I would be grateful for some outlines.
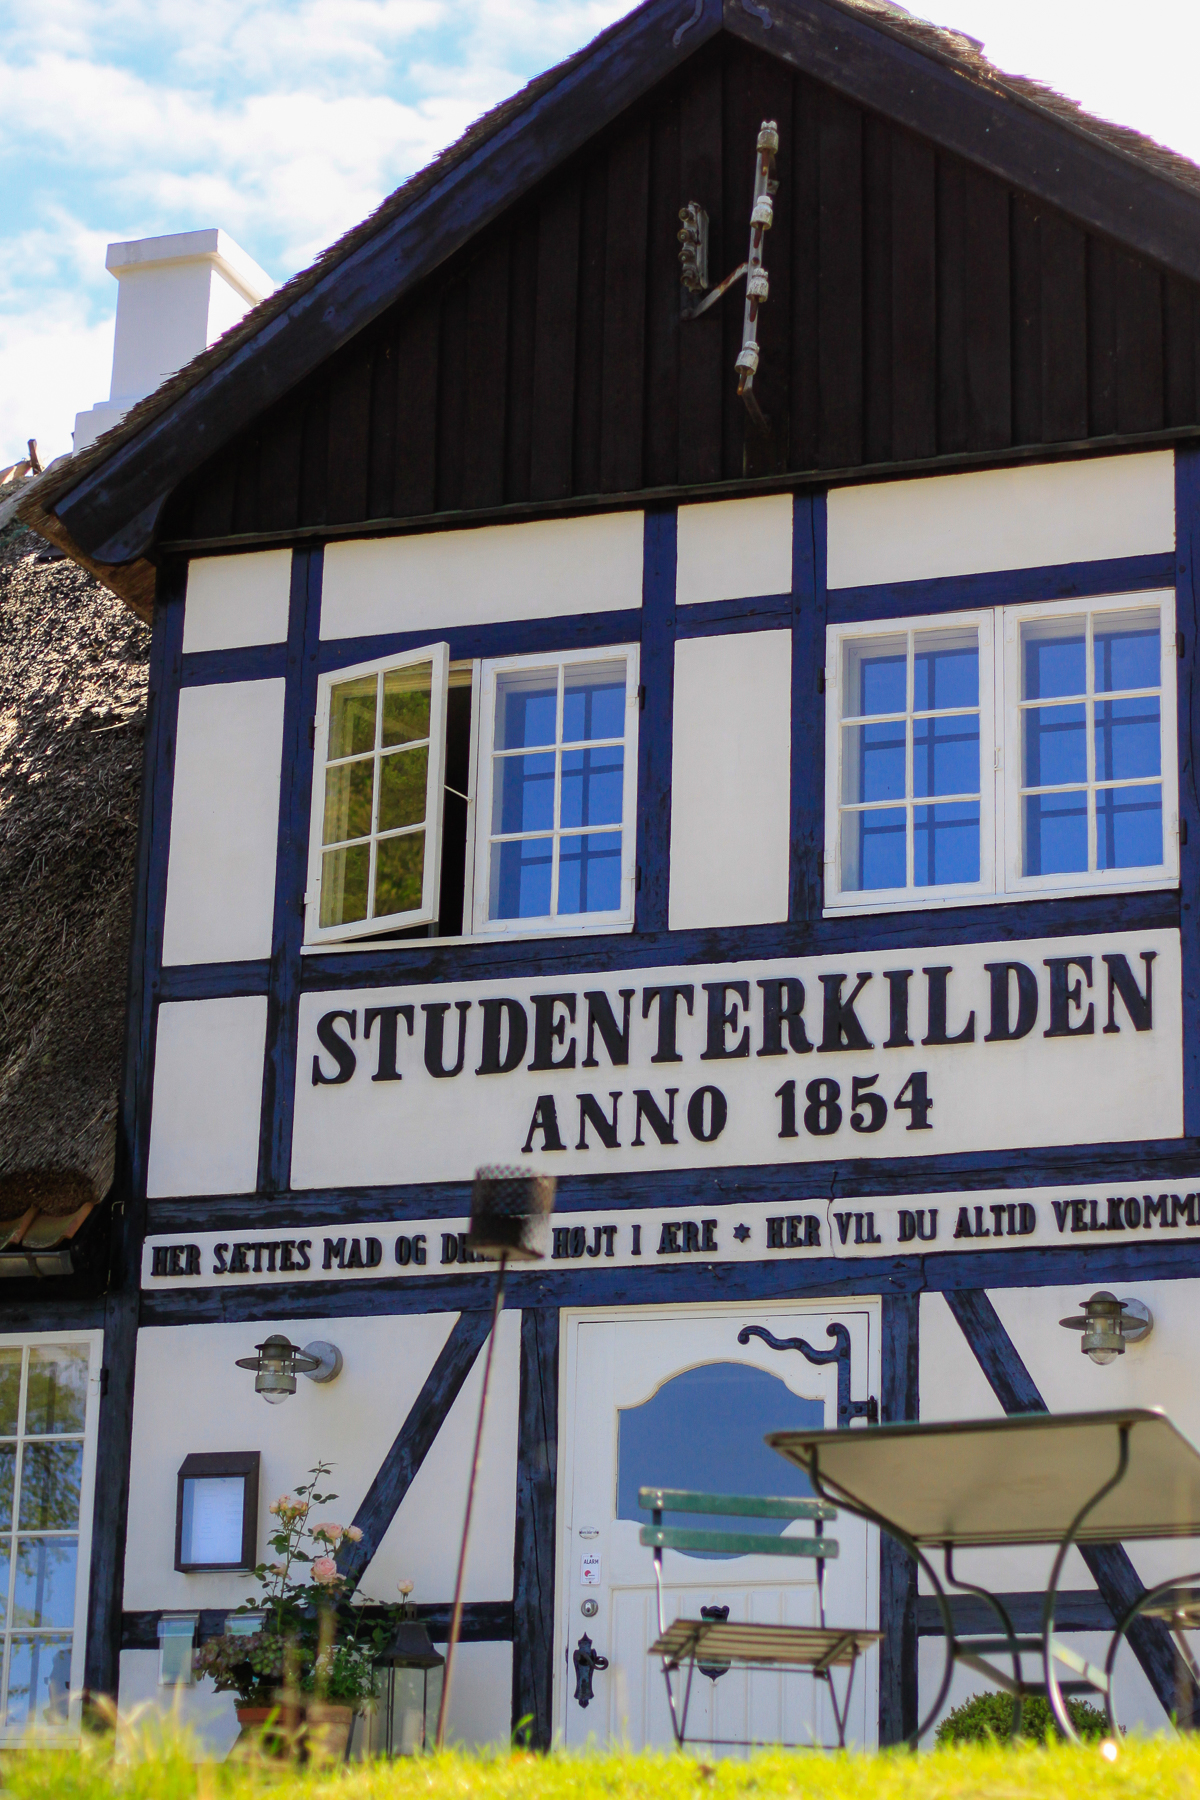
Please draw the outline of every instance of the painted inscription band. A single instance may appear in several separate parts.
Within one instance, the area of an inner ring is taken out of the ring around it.
[[[1168,1138],[1183,1133],[1180,934],[1162,930],[1106,936],[653,970],[549,980],[307,994],[302,1000],[292,1168],[296,1188],[468,1179],[480,1163],[525,1160],[563,1174],[905,1156]]]
[[[581,1268],[649,1266],[690,1258],[709,1263],[765,1262],[785,1258],[845,1258],[1063,1246],[1103,1238],[1131,1245],[1200,1235],[1200,1172],[1178,1190],[1075,1188],[979,1191],[960,1195],[906,1196],[901,1201],[797,1199],[784,1208],[777,1203],[648,1210],[611,1216],[599,1212],[563,1215],[552,1224],[550,1262]],[[262,1233],[241,1238],[213,1233],[150,1238],[144,1247],[143,1284],[147,1288],[260,1284],[436,1276],[481,1260],[467,1250],[467,1219],[304,1227],[303,1234]],[[516,1281],[546,1265],[518,1262],[509,1271]]]

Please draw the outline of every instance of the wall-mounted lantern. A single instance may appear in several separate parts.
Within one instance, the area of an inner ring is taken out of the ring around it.
[[[343,1360],[340,1350],[327,1341],[315,1341],[301,1348],[294,1345],[283,1334],[273,1334],[257,1347],[255,1356],[237,1359],[237,1366],[255,1371],[255,1391],[271,1404],[278,1404],[297,1391],[296,1376],[300,1372],[316,1383],[333,1381],[341,1372]]]
[[[1151,1331],[1153,1324],[1152,1315],[1144,1303],[1133,1299],[1119,1300],[1110,1292],[1101,1289],[1082,1303],[1082,1316],[1060,1319],[1061,1327],[1082,1332],[1081,1351],[1098,1364],[1106,1364],[1123,1354],[1127,1343],[1142,1341]]]

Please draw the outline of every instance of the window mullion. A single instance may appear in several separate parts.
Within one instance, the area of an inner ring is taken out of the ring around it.
[[[1096,813],[1095,739],[1094,722],[1095,708],[1093,614],[1090,610],[1085,616],[1085,768],[1087,787],[1085,798],[1088,840],[1088,873],[1095,873],[1098,867],[1097,840],[1098,823]]]
[[[915,861],[914,760],[914,731],[913,716],[915,704],[915,633],[911,630],[907,633],[906,666],[905,766],[905,890],[912,890],[915,885]]]
[[[559,895],[562,763],[564,731],[565,689],[565,662],[560,660],[557,673],[556,712],[554,758],[554,787],[552,805],[552,835],[551,839],[552,861],[551,872],[550,917],[558,917]]]

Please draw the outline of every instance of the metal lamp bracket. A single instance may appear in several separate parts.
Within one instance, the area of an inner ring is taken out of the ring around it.
[[[301,1368],[297,1364],[298,1370],[315,1383],[324,1384],[337,1378],[343,1368],[343,1357],[338,1347],[327,1341],[317,1340],[304,1346],[302,1354],[307,1358],[312,1358],[315,1366]]]
[[[762,260],[765,234],[772,226],[774,197],[780,186],[773,173],[779,146],[779,131],[775,121],[763,121],[758,133],[748,258],[708,292],[709,220],[706,211],[697,201],[689,201],[680,211],[680,258],[681,280],[685,294],[681,312],[684,322],[701,317],[743,276],[747,277],[742,344],[735,364],[738,374],[738,393],[762,429],[768,425],[752,389],[759,360],[757,325],[759,310],[769,297],[769,279]],[[686,295],[706,294],[704,299],[689,305]]]

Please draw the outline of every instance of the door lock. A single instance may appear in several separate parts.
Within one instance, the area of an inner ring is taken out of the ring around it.
[[[581,1604],[581,1614],[586,1618],[594,1618],[597,1614],[599,1609],[597,1601],[593,1598],[584,1598]]]
[[[607,1669],[609,1660],[596,1651],[589,1636],[585,1633],[580,1639],[572,1657],[576,1675],[574,1698],[582,1708],[586,1708],[594,1698],[592,1683],[593,1672]]]

